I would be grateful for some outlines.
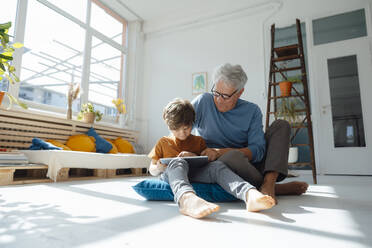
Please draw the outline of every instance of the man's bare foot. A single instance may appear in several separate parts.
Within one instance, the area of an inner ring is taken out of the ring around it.
[[[275,202],[275,204],[277,204],[277,200],[275,196],[276,192],[276,185],[275,185],[278,174],[277,172],[269,172],[265,174],[264,180],[259,190],[262,194],[267,195],[273,198]]]
[[[285,183],[275,185],[275,191],[277,195],[300,195],[306,192],[309,185],[305,182],[295,181],[291,182]]]
[[[179,209],[182,214],[190,216],[194,218],[202,218],[210,214],[219,210],[219,206],[215,204],[206,201],[195,194],[191,192],[187,192],[181,196],[181,198],[179,201]]]
[[[272,208],[275,204],[275,201],[271,196],[262,194],[261,192],[254,188],[251,188],[247,193],[247,197],[246,204],[247,210],[253,212],[257,212],[263,210]]]

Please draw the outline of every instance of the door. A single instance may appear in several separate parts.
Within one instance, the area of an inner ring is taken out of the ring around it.
[[[322,45],[314,47],[314,54],[315,84],[319,109],[313,113],[318,114],[319,121],[318,132],[318,150],[320,166],[323,173],[330,174],[372,175],[372,61],[370,46],[368,38],[360,38]]]

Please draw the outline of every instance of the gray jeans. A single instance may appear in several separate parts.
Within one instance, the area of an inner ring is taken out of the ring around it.
[[[288,173],[288,159],[290,132],[290,127],[287,121],[280,120],[274,121],[265,134],[266,144],[266,152],[265,156],[261,162],[252,164],[242,152],[235,150],[230,151],[221,156],[218,160],[223,162],[234,172],[242,178],[256,187],[259,188],[262,184],[265,173],[271,171],[278,172],[279,174],[277,181],[281,181],[285,179]]]
[[[198,168],[190,167],[188,163],[182,158],[176,158],[169,163],[165,171],[160,175],[160,179],[169,183],[174,195],[175,202],[178,203],[182,195],[187,192],[195,192],[190,182],[211,183],[218,183],[223,189],[237,198],[246,201],[246,195],[249,189],[254,187],[233,172],[221,161],[214,161],[209,163],[202,167]]]

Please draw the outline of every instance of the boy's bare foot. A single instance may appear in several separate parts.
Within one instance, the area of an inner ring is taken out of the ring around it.
[[[246,205],[248,211],[255,212],[263,210],[272,208],[275,204],[275,200],[271,196],[262,194],[261,192],[256,189],[252,188],[247,192],[247,196]]]
[[[275,185],[275,191],[277,195],[300,195],[306,192],[309,185],[305,182],[295,181],[291,182],[285,183]]]
[[[190,216],[194,218],[202,218],[210,214],[219,210],[219,206],[215,204],[206,201],[195,194],[191,192],[187,192],[181,196],[181,198],[179,201],[179,209],[182,214]]]

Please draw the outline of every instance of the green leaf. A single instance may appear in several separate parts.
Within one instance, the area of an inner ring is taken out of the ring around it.
[[[0,60],[0,66],[1,70],[6,71],[6,70],[2,62]]]
[[[10,72],[13,77],[15,82],[19,82],[20,80],[17,75],[16,75],[14,71],[10,71]]]
[[[8,29],[11,27],[11,22],[7,22],[7,23],[0,24],[0,30],[1,30],[5,29],[3,30]]]
[[[2,58],[6,60],[13,60],[13,57],[12,56],[8,56],[4,55],[4,54],[8,54],[9,53],[4,53],[2,54],[0,54],[0,58]]]
[[[16,98],[10,94],[6,92],[7,97],[8,96],[10,104],[9,105],[8,109],[10,109],[11,108],[13,103],[17,104],[18,105],[24,109],[27,109],[28,108],[26,104],[22,102],[21,102]]]

